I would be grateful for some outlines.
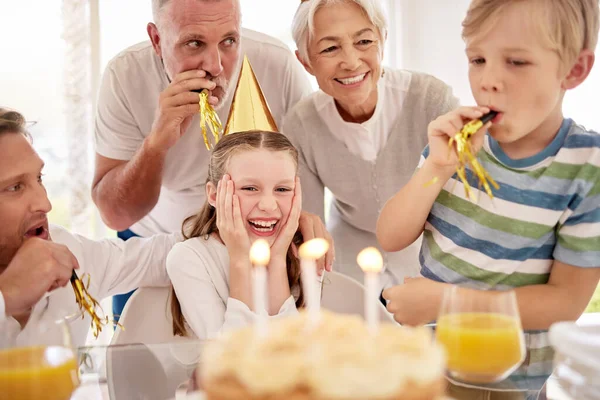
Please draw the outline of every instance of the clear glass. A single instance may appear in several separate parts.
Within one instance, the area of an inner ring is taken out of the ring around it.
[[[524,344],[524,337],[514,291],[504,291],[484,292],[450,285],[445,291],[436,329],[436,338],[446,349],[448,360],[448,373],[451,378],[468,383],[490,383],[502,381],[518,368],[525,358],[526,352]]]
[[[0,392],[3,398],[14,400],[42,399],[49,400],[68,400],[79,384],[78,370],[76,352],[72,345],[69,323],[73,318],[78,318],[80,314],[57,317],[55,313],[45,311],[43,299],[34,310],[27,320],[19,322],[15,319],[11,318],[0,321]]]

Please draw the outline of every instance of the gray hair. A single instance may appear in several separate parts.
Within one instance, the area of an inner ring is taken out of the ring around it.
[[[152,0],[152,14],[154,23],[155,23],[158,27],[162,9],[172,0]],[[197,1],[208,2],[217,2],[222,0],[199,0]],[[241,12],[241,8],[240,7],[239,0],[236,0],[236,1],[238,5],[238,12],[242,13]]]
[[[155,24],[158,24],[160,13],[162,9],[170,0],[152,0],[152,12],[153,20]]]
[[[308,52],[308,42],[314,31],[314,16],[319,9],[325,6],[338,3],[349,3],[353,2],[362,8],[367,17],[379,31],[382,41],[386,39],[388,23],[380,0],[308,0],[301,3],[294,17],[292,24],[292,35],[297,47],[299,56],[302,61],[309,63]]]

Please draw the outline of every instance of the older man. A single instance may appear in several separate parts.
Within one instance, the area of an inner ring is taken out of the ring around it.
[[[184,218],[197,212],[204,199],[209,155],[200,133],[198,117],[198,94],[192,90],[208,89],[211,94],[209,101],[215,106],[222,121],[226,121],[241,63],[241,55],[246,54],[252,64],[276,122],[280,125],[286,112],[311,89],[306,76],[288,48],[282,43],[266,35],[242,29],[239,0],[153,0],[153,16],[155,23],[149,23],[147,29],[150,40],[126,49],[112,60],[105,71],[99,97],[96,124],[96,166],[92,196],[107,226],[120,231],[120,236],[126,238],[133,235],[148,236],[155,233],[180,231]],[[319,217],[304,212],[299,224],[305,238],[329,237]],[[332,264],[333,252],[327,258],[327,267]],[[114,311],[118,315],[122,306],[117,304]]]
[[[164,234],[145,239],[139,238],[126,242],[118,239],[94,241],[70,233],[62,227],[48,225],[47,214],[52,208],[42,181],[42,171],[44,164],[33,148],[25,129],[25,120],[18,112],[0,108],[0,222],[0,317],[3,322],[2,339],[6,341],[8,333],[14,332],[15,337],[19,335],[22,329],[28,330],[27,322],[33,310],[42,308],[56,316],[60,312],[76,310],[75,296],[69,282],[73,269],[77,269],[79,275],[89,274],[90,280],[89,292],[98,300],[114,294],[123,293],[140,286],[167,286],[169,281],[165,265],[165,259],[172,246],[183,238],[180,234]],[[72,321],[71,328],[75,345],[83,345],[90,325],[90,319],[87,315],[84,320]],[[53,293],[45,298],[47,292]]]

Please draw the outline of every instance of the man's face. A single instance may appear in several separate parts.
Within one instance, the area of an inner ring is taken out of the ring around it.
[[[219,99],[218,107],[223,104],[223,100],[227,97],[231,79],[239,64],[240,56],[240,13],[238,0],[207,1],[191,0],[171,0],[162,10],[160,20],[158,24],[158,37],[153,39],[155,48],[158,54],[163,60],[168,77],[172,80],[179,73],[190,70],[205,70],[208,78],[216,83],[216,87],[211,94]]]
[[[44,164],[31,145],[28,139],[22,135],[17,133],[0,134],[0,269],[10,263],[15,253],[27,238],[36,236],[48,240],[49,236],[47,214],[52,208],[47,195],[46,190],[42,183],[42,169]]]

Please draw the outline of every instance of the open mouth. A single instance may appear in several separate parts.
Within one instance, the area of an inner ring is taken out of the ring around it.
[[[334,80],[342,84],[343,85],[352,85],[357,84],[365,80],[369,73],[370,72],[367,72],[353,77],[345,78],[335,78]]]
[[[504,113],[500,111],[495,110],[493,110],[497,112],[497,115],[491,120],[492,124],[496,124],[499,123],[502,119],[504,115]]]
[[[248,222],[252,229],[258,233],[267,234],[274,232],[275,229],[279,221],[277,220],[249,220]]]
[[[46,224],[41,224],[34,227],[30,229],[26,232],[24,236],[27,238],[38,237],[47,240],[49,236],[48,231],[45,225]]]
[[[487,107],[492,111],[494,111],[498,114],[491,120],[492,124],[496,124],[496,123],[500,122],[503,117],[504,113],[496,108],[488,105]]]

